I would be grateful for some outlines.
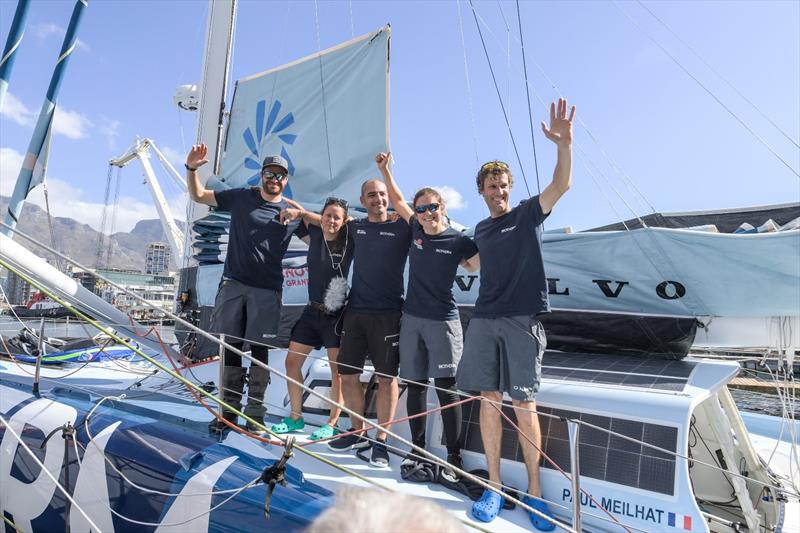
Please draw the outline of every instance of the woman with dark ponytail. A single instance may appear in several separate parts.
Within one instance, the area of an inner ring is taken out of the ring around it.
[[[321,213],[321,226],[307,224],[308,236],[303,239],[309,246],[307,259],[309,280],[308,287],[309,301],[298,321],[292,329],[286,361],[286,374],[298,381],[303,382],[301,370],[307,356],[313,349],[326,348],[331,365],[331,399],[341,404],[343,400],[341,390],[341,380],[336,363],[341,339],[336,330],[336,325],[347,298],[347,278],[353,258],[353,242],[348,233],[348,209],[346,201],[336,198],[327,198]],[[280,434],[299,431],[305,427],[302,411],[303,390],[298,386],[288,382],[288,389],[291,405],[291,414],[280,423],[272,426],[272,431]],[[311,440],[327,439],[339,433],[337,426],[340,409],[332,405],[328,422],[310,435]]]

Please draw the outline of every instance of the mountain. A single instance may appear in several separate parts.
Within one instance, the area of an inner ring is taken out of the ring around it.
[[[159,219],[143,220],[138,222],[130,232],[116,232],[111,237],[105,236],[102,241],[99,266],[97,258],[100,233],[89,226],[70,218],[53,217],[52,222],[56,243],[55,248],[84,266],[93,267],[144,270],[147,245],[151,242],[162,241],[167,242]],[[23,207],[19,225],[20,231],[40,240],[49,246],[53,246],[46,211],[35,205],[27,203]],[[15,240],[26,248],[47,260],[56,258],[18,235]],[[0,213],[6,214],[9,198],[0,196]],[[171,269],[177,269],[175,258],[171,258]],[[185,223],[176,221],[181,229],[185,229]]]

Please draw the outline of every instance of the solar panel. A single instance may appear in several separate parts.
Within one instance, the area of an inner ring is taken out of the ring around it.
[[[618,385],[630,387],[671,391],[682,391],[687,383],[689,377],[696,366],[696,362],[658,359],[642,359],[633,357],[596,354],[584,354],[547,351],[544,356],[542,367],[543,377],[551,380]]]
[[[675,456],[664,453],[601,430],[582,425],[579,438],[580,472],[584,476],[669,495],[674,493]],[[570,419],[576,419],[668,450],[677,451],[677,428],[625,419],[551,408],[539,405],[539,415],[542,437],[542,448],[547,457],[568,474],[571,470],[567,422],[544,415],[549,414]],[[484,453],[480,434],[479,405],[476,401],[463,405],[464,423],[462,433],[464,449],[479,453]],[[503,418],[503,433],[501,458],[518,461],[523,460],[516,430]],[[515,421],[513,407],[504,403],[503,412]],[[543,468],[557,469],[554,465],[543,456],[540,463]]]

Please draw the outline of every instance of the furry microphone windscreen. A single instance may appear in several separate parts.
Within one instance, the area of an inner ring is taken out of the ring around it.
[[[345,305],[347,297],[349,291],[349,287],[346,279],[342,277],[334,277],[326,290],[323,303],[326,309],[331,312],[337,311]]]

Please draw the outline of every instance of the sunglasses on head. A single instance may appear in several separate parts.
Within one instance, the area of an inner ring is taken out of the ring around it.
[[[325,201],[324,206],[333,205],[337,205],[342,207],[346,209],[348,206],[348,202],[345,200],[340,198],[334,197],[328,197]]]
[[[504,171],[509,169],[509,165],[507,163],[500,161],[496,160],[494,161],[488,162],[481,166],[480,172],[499,169]]]
[[[437,211],[440,207],[440,203],[429,203],[431,204],[418,205],[414,207],[415,212],[419,214],[423,214],[427,211],[433,213]]]
[[[265,178],[269,180],[274,180],[278,182],[282,182],[283,180],[287,178],[287,174],[282,172],[276,173],[270,171],[262,170],[261,175]]]

